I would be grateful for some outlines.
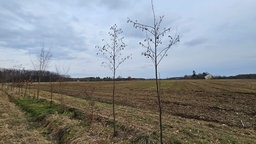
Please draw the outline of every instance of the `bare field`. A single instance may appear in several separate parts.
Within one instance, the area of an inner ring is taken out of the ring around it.
[[[164,143],[239,143],[256,143],[256,115],[255,117],[256,108],[255,104],[256,100],[256,80],[163,80],[161,83],[161,90],[164,114],[163,115]],[[112,82],[68,82],[62,83],[62,89],[59,89],[59,83],[54,83],[53,101],[57,104],[63,104],[68,108],[74,108],[85,113],[90,113],[90,103],[86,98],[84,90],[89,91],[94,90],[92,96],[96,102],[94,108],[94,121],[92,126],[88,127],[84,127],[80,120],[73,119],[61,114],[55,114],[46,118],[48,124],[43,128],[46,132],[50,129],[55,129],[56,133],[60,129],[68,129],[68,133],[66,142],[72,143],[146,143],[147,140],[150,143],[158,143],[158,116],[154,81],[147,80],[145,81],[117,81],[116,109],[118,126],[118,137],[113,138],[111,125],[112,115],[112,106],[111,102]],[[50,101],[50,83],[43,83],[40,98]],[[19,97],[14,89],[10,93]],[[31,89],[30,96],[34,95],[35,90]],[[48,135],[55,137],[54,133]]]
[[[212,80],[208,81],[204,80],[161,80],[161,91],[163,107],[163,110],[166,115],[173,115],[185,118],[202,120],[242,128],[256,128],[256,80]],[[142,110],[147,110],[155,112],[157,111],[156,97],[154,85],[154,81],[146,80],[148,81],[121,81],[117,82],[117,88],[116,103],[120,105],[128,106]],[[85,98],[84,89],[89,90],[95,88],[95,91],[93,96],[95,100],[100,102],[111,103],[112,82],[70,82],[63,84],[63,89],[61,93],[67,95],[81,98]],[[58,84],[55,83],[54,88],[54,92],[59,92]],[[43,89],[49,91],[49,87],[48,84],[44,84]]]

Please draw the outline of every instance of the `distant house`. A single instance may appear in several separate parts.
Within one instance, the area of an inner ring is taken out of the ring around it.
[[[212,75],[208,73],[204,78],[207,80],[212,79],[213,79],[213,75]]]

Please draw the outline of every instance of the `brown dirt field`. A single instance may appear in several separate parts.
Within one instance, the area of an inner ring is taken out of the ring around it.
[[[229,126],[225,124],[219,123],[214,122],[216,121],[205,121],[205,120],[189,118],[171,115],[165,112],[163,116],[164,135],[164,139],[166,143],[203,143],[256,143],[256,137],[255,128],[242,128],[234,126]],[[149,109],[145,109],[122,105],[118,104],[120,105],[116,105],[117,121],[121,124],[125,126],[124,130],[129,130],[130,129],[134,130],[138,130],[150,137],[150,135],[154,133],[158,133],[158,112]],[[87,111],[89,107],[89,104],[87,100],[65,95],[61,95],[64,99],[63,103],[67,106],[76,108],[82,110]],[[96,102],[95,109],[95,117],[98,117],[112,120],[112,107],[111,103]],[[53,94],[53,99],[56,103],[60,103],[61,96],[58,94]],[[50,94],[43,91],[41,97],[50,100]],[[134,133],[128,137],[132,136],[132,138],[140,137],[141,133]],[[127,140],[127,134],[129,133],[125,132],[121,135],[123,138],[123,140]],[[86,82],[81,85],[87,84]],[[93,85],[87,85],[88,87]],[[118,130],[119,132],[123,130]]]
[[[252,128],[256,128],[256,80],[208,80],[210,81],[202,80],[163,80],[161,83],[161,93],[164,113],[167,114],[178,116],[185,118],[202,120],[237,127]],[[154,81],[146,80],[148,81],[121,81],[117,82],[117,88],[116,103],[121,105],[134,107],[143,110],[149,110],[155,112],[157,111],[156,97],[154,85]],[[95,87],[94,97],[96,101],[111,103],[111,97],[112,87],[111,82],[71,82],[67,83],[63,83],[63,87],[62,94],[83,98],[86,97],[82,90],[86,89],[89,90]],[[59,93],[58,85],[56,82],[54,85],[54,91]],[[43,90],[49,90],[48,83],[43,86]]]
[[[255,124],[255,115],[251,116],[255,112],[255,108],[252,101],[255,101],[255,80],[250,81],[246,80],[227,80],[199,81],[192,80],[186,81],[171,81],[161,81],[164,110],[163,120],[164,132],[164,141],[167,143],[207,143],[256,143],[256,136],[255,125],[248,124]],[[93,96],[97,101],[94,108],[95,120],[94,126],[89,130],[82,130],[80,125],[72,126],[76,132],[70,140],[81,144],[84,140],[102,143],[106,142],[123,143],[130,143],[132,139],[143,138],[151,138],[158,133],[158,115],[155,97],[153,81],[119,81],[117,84],[117,103],[116,107],[117,121],[121,126],[118,130],[120,134],[118,138],[111,138],[112,129],[107,125],[102,123],[102,119],[107,122],[112,119],[111,90],[111,82],[71,82],[63,83],[63,92],[62,96],[57,93],[53,93],[53,102],[58,103],[63,102],[64,106],[75,108],[84,111],[86,114],[90,108],[88,100],[84,99],[83,89],[89,90],[95,88]],[[41,98],[50,100],[50,92],[41,91]],[[49,91],[49,83],[44,83],[42,88]],[[59,92],[58,83],[54,83],[54,91]],[[69,122],[68,118],[59,117],[60,120]],[[60,127],[67,126],[64,122]],[[243,98],[247,96],[251,101]],[[240,117],[241,114],[245,115],[244,117]],[[30,91],[33,94],[34,89]],[[232,111],[236,111],[235,115]],[[53,121],[50,117],[49,121]],[[60,100],[63,96],[63,101]],[[215,111],[216,115],[213,115]]]
[[[26,117],[23,112],[20,111],[18,107],[16,107],[13,103],[9,102],[8,97],[5,93],[0,90],[0,144],[22,143],[44,144],[51,143],[42,136],[39,131],[35,130],[36,129],[29,128],[29,123],[26,118]]]

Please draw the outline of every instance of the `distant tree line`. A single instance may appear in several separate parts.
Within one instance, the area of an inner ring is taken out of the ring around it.
[[[8,82],[6,83],[13,82],[20,82],[27,81],[36,82],[38,79],[38,75],[39,71],[35,70],[27,70],[21,69],[23,70],[16,69],[12,69],[0,68],[0,82],[3,83]],[[52,81],[55,82],[59,80],[61,78],[65,78],[63,79],[68,80],[71,78],[67,75],[59,75],[58,73],[47,71],[45,71],[42,76],[41,81],[44,82],[48,82]]]
[[[38,78],[38,71],[36,70],[27,70],[21,69],[23,70],[16,69],[12,69],[0,68],[0,83],[20,82],[26,81],[37,82]],[[104,78],[98,77],[92,77],[76,78],[72,78],[68,75],[61,75],[57,73],[48,71],[45,71],[42,77],[41,81],[44,82],[48,82],[53,81],[51,82],[56,82],[60,79],[62,79],[65,81],[78,81],[76,82],[82,81],[80,82],[87,81],[112,81],[112,77],[102,77]],[[214,79],[256,79],[256,74],[238,74],[240,75],[232,76],[214,76]],[[166,78],[169,79],[205,79],[205,76],[210,73],[206,72],[202,72],[204,73],[197,73],[199,74],[194,73],[191,75],[186,75],[182,77],[178,77]],[[124,78],[120,76],[116,78],[117,81],[134,80],[147,80],[144,78],[133,78],[129,76],[130,77]]]
[[[112,81],[113,79],[114,78],[108,77],[102,77],[104,78],[98,77],[86,77],[82,78],[67,78],[71,81]],[[129,76],[130,77],[125,78],[118,76],[120,77],[118,77],[114,80],[118,81],[133,80],[147,80],[144,78],[133,78]]]
[[[240,75],[232,76],[216,76],[213,78],[218,79],[256,79],[256,74],[238,74]]]
[[[240,75],[230,76],[214,76],[214,79],[256,79],[256,74],[238,74]],[[205,76],[209,74],[210,73],[206,72],[196,74],[194,70],[192,75],[186,75],[182,77],[178,77],[166,78],[169,79],[205,79]]]
[[[0,68],[0,83],[21,82],[26,81],[37,82],[38,78],[38,70],[27,70],[21,69],[23,70],[15,69]],[[51,82],[56,82],[61,79],[64,81],[87,81],[111,81],[114,80],[110,77],[102,77],[104,78],[98,77],[92,77],[76,78],[72,78],[68,75],[61,75],[57,73],[48,71],[45,71],[41,79],[42,82],[48,82],[53,81]],[[130,77],[124,78],[120,76],[116,78],[117,81],[132,80],[145,80],[145,78],[134,78]]]

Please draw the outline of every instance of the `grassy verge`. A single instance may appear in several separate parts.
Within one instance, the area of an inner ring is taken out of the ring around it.
[[[43,143],[47,144],[52,142],[48,141],[45,137],[43,137],[37,129],[31,128],[30,123],[27,119],[26,115],[14,104],[9,101],[8,96],[6,93],[0,90],[0,144],[18,143],[22,144],[29,143]]]
[[[33,122],[33,126],[37,127],[35,128],[43,129],[43,130],[42,134],[49,139],[56,142],[57,143],[65,143],[71,139],[76,131],[72,129],[74,128],[72,127],[78,126],[78,125],[83,127],[87,126],[86,119],[83,113],[80,111],[76,109],[71,108],[67,108],[62,105],[53,103],[52,104],[48,101],[43,99],[37,100],[30,98],[12,98],[11,100],[18,106],[23,110],[25,111],[28,118],[30,122]]]
[[[84,122],[84,124],[87,124],[87,118],[85,113],[84,113],[80,110],[73,108],[66,107],[60,104],[52,103],[52,104],[48,101],[44,99],[34,100],[36,99],[28,98],[15,98],[17,99],[12,99],[13,102],[23,110],[26,111],[27,114],[29,118],[32,122],[40,122],[44,120],[47,116],[54,114],[61,114],[66,116],[72,119],[80,120]]]
[[[11,101],[13,102],[23,110],[25,111],[27,115],[29,120],[34,123],[33,127],[34,126],[43,130],[42,134],[49,139],[58,143],[67,143],[71,142],[74,138],[81,139],[81,135],[86,135],[87,138],[89,134],[90,135],[100,135],[98,138],[92,137],[89,139],[98,139],[97,141],[103,142],[100,136],[106,137],[109,139],[105,139],[104,142],[119,142],[123,143],[130,142],[134,142],[134,136],[137,135],[140,137],[141,132],[135,130],[120,123],[116,123],[119,130],[120,129],[118,137],[112,139],[111,136],[113,124],[112,120],[108,119],[109,118],[99,116],[95,116],[95,120],[93,124],[89,123],[88,115],[82,111],[78,109],[69,107],[54,103],[51,104],[49,101],[43,99],[37,100],[30,98],[12,98]],[[150,137],[143,137],[144,140],[150,139]]]
[[[22,99],[18,98],[20,99],[13,99],[13,102],[17,105],[22,108],[22,110],[26,111],[29,117],[32,121],[39,122],[43,120],[47,115],[52,114],[59,111],[60,110],[60,106],[58,105],[52,104],[54,105],[50,105],[50,103],[45,100],[35,100],[30,98],[26,98]]]

